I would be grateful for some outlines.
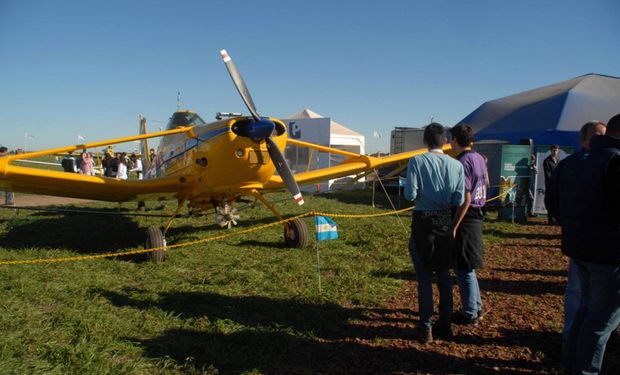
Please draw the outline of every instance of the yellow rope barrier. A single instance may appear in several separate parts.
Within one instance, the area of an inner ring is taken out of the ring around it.
[[[254,232],[290,221],[310,216],[327,216],[337,218],[366,218],[396,215],[405,212],[410,211],[415,207],[411,206],[400,210],[382,213],[370,214],[338,214],[313,211],[308,212],[282,220],[267,224],[260,225],[243,230],[210,237],[193,241],[153,248],[143,249],[136,249],[119,252],[111,252],[93,255],[67,257],[57,258],[18,260],[6,260],[0,261],[0,266],[5,265],[47,264],[99,259],[140,254],[162,250],[166,251],[173,249],[224,239],[235,236]],[[506,193],[497,196],[486,201],[488,202],[506,195]]]

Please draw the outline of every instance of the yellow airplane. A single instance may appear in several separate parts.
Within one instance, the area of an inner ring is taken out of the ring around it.
[[[8,156],[0,158],[0,190],[119,202],[167,199],[174,198],[178,203],[177,214],[187,203],[190,209],[200,211],[216,208],[216,221],[220,226],[228,228],[238,220],[233,203],[243,196],[255,196],[280,219],[284,218],[264,196],[263,192],[287,188],[299,205],[304,203],[298,184],[308,184],[330,179],[357,174],[361,176],[383,166],[395,164],[405,165],[409,158],[426,150],[418,150],[377,158],[288,138],[286,125],[279,119],[260,116],[244,81],[227,52],[223,49],[220,53],[235,86],[252,116],[236,116],[207,124],[198,114],[190,111],[178,111],[173,114],[165,131],[146,133],[146,119],[141,118],[139,135]],[[118,180],[114,178],[40,169],[13,164],[14,161],[84,149],[91,149],[133,141],[141,141],[144,175],[143,180]],[[345,156],[345,160],[337,166],[293,174],[282,154],[287,144]],[[285,222],[284,241],[287,246],[303,248],[308,244],[309,236],[307,227],[301,219]],[[175,213],[163,228],[149,227],[146,232],[146,248],[165,247],[165,232],[170,228]],[[151,156],[148,139],[162,137],[158,150]],[[162,249],[149,254],[153,261],[163,261],[165,253]]]

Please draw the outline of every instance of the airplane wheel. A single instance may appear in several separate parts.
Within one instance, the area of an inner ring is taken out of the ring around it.
[[[284,237],[285,245],[289,247],[301,248],[305,248],[308,246],[309,238],[309,234],[308,229],[306,225],[301,219],[295,219],[286,223],[285,222],[284,233]]]
[[[145,248],[157,248],[164,247],[161,249],[146,253],[149,260],[156,263],[162,263],[165,259],[165,251],[166,241],[162,232],[158,227],[152,226],[147,228],[146,233]]]

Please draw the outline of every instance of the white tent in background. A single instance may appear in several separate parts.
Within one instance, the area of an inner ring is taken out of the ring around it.
[[[365,137],[361,134],[309,109],[305,109],[300,112],[294,114],[283,120],[288,127],[289,137],[359,154],[365,154]],[[285,154],[286,158],[294,172],[299,172],[332,166],[340,163],[344,158],[342,156],[309,150],[305,148],[288,145]],[[323,191],[336,188],[338,186],[351,186],[345,183],[351,179],[346,177],[335,180],[330,180],[326,182],[302,187],[303,191]]]

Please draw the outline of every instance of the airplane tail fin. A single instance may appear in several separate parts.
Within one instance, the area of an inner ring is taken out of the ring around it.
[[[144,139],[140,141],[141,149],[140,149],[142,157],[143,171],[147,171],[150,168],[152,157],[148,143],[148,139]],[[139,134],[146,134],[147,132],[146,123],[146,119],[140,115]]]

